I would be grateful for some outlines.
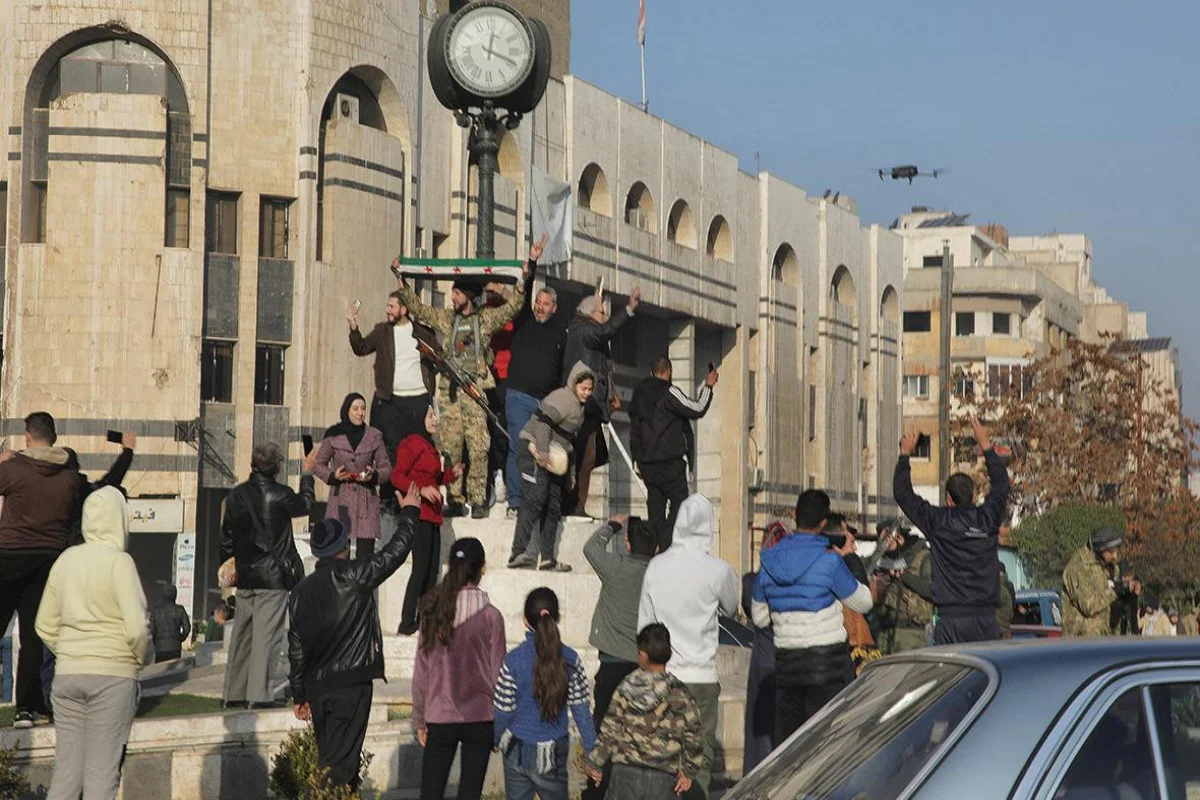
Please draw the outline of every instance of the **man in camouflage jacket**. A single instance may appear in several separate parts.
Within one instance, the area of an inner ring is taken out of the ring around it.
[[[597,744],[588,756],[588,772],[597,781],[605,764],[611,759],[613,768],[606,795],[607,800],[641,800],[646,797],[668,799],[688,792],[695,777],[704,767],[704,736],[699,708],[685,685],[664,669],[671,655],[670,634],[665,625],[652,622],[638,634],[639,669],[625,678],[618,688],[604,720]]]
[[[1120,566],[1117,560],[1124,535],[1106,526],[1090,534],[1088,543],[1074,554],[1068,562],[1062,575],[1063,589],[1063,635],[1078,637],[1112,635],[1111,610],[1114,603],[1120,598],[1137,592],[1139,588],[1136,582],[1127,582],[1122,579]]]

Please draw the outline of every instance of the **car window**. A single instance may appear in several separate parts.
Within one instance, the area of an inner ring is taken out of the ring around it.
[[[1167,800],[1193,800],[1200,797],[1200,684],[1173,684],[1150,686],[1149,693],[1163,762]]]
[[[1159,798],[1149,735],[1139,687],[1122,694],[1097,722],[1073,760],[1063,780],[1053,796],[1057,800],[1155,800]]]
[[[1040,602],[1036,598],[1024,601],[1019,601],[1014,605],[1013,624],[1024,625],[1043,625],[1043,616]]]
[[[902,662],[872,666],[827,708],[828,713],[788,741],[726,796],[727,800],[777,798],[791,800],[810,798],[887,800],[898,797],[985,695],[989,680],[982,671],[957,663]]]

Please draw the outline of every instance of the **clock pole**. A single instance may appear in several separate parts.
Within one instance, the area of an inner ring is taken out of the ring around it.
[[[491,106],[484,108],[481,113],[472,116],[471,143],[471,155],[477,166],[477,233],[476,258],[492,260],[495,256],[495,232],[494,223],[495,207],[494,178],[498,168],[498,155],[500,147],[500,121]]]

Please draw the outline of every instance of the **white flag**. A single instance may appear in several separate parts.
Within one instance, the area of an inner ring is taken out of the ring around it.
[[[531,239],[536,242],[545,234],[549,239],[541,261],[548,264],[569,262],[572,254],[573,210],[572,188],[570,184],[559,181],[537,167],[532,167],[531,214]]]

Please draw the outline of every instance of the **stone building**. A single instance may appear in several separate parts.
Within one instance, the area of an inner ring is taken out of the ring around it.
[[[916,207],[898,219],[894,229],[903,238],[905,268],[903,330],[905,362],[902,380],[904,425],[929,435],[931,440],[913,458],[913,486],[931,501],[938,497],[939,453],[938,408],[941,307],[940,288],[943,247],[949,245],[954,271],[951,339],[952,405],[975,396],[997,397],[1011,389],[1019,393],[1029,386],[1024,367],[1074,338],[1097,343],[1111,336],[1124,340],[1124,347],[1143,356],[1153,374],[1178,398],[1181,387],[1177,356],[1168,339],[1148,339],[1146,313],[1131,312],[1126,304],[1115,300],[1092,279],[1092,242],[1082,233],[1013,237],[1002,224],[974,225],[967,215]],[[953,446],[951,455],[974,456]]]
[[[287,445],[294,479],[304,433],[318,436],[335,418],[344,393],[371,387],[370,360],[353,358],[346,343],[345,307],[359,297],[364,324],[381,318],[385,295],[395,286],[386,266],[397,253],[446,257],[470,253],[474,239],[473,169],[466,156],[466,133],[434,99],[423,64],[436,3],[305,0],[43,3],[20,0],[0,7],[0,28],[9,33],[0,55],[0,130],[8,157],[0,162],[0,251],[4,260],[2,431],[15,446],[24,414],[44,408],[59,418],[62,440],[78,450],[85,470],[100,473],[115,454],[103,439],[106,429],[134,429],[142,436],[128,487],[136,512],[132,549],[146,582],[176,580],[201,615],[212,602],[222,501],[229,488],[248,474],[252,444],[269,439]],[[711,360],[723,370],[714,408],[698,426],[696,485],[719,509],[720,553],[740,570],[753,560],[752,527],[791,507],[803,486],[827,487],[839,507],[869,521],[891,512],[890,471],[899,425],[903,240],[884,228],[862,225],[850,199],[821,200],[771,174],[740,171],[736,157],[569,74],[569,2],[515,2],[546,19],[554,35],[555,72],[542,105],[503,141],[497,185],[497,257],[522,256],[528,231],[529,171],[535,166],[577,187],[573,261],[550,270],[565,315],[599,278],[618,296],[640,284],[646,303],[615,344],[619,390],[626,399],[657,355],[670,354],[678,383],[692,387]],[[638,510],[642,500],[616,455],[592,511]],[[440,303],[445,287],[425,286],[425,297]],[[628,419],[621,413],[615,431],[627,438]]]

